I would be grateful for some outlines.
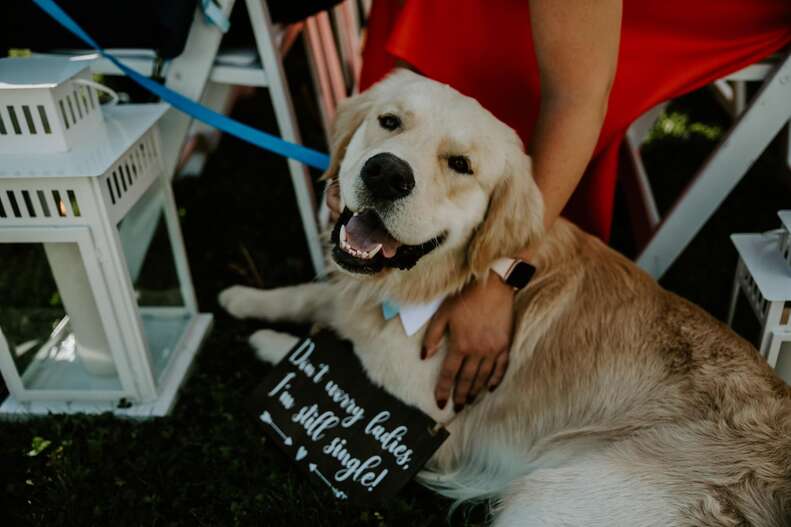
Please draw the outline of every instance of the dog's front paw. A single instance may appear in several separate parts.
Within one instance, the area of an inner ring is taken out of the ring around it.
[[[255,351],[258,358],[263,361],[274,364],[279,363],[300,339],[292,335],[268,329],[262,329],[252,334],[249,339],[249,343]]]
[[[219,294],[218,299],[220,306],[233,316],[240,319],[252,317],[255,313],[256,297],[259,291],[254,288],[239,285],[235,285],[224,290]]]

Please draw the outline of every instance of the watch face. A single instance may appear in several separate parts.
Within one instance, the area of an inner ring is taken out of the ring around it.
[[[509,275],[508,276],[507,283],[513,287],[521,289],[527,285],[535,272],[535,267],[524,261],[517,261],[514,265]]]

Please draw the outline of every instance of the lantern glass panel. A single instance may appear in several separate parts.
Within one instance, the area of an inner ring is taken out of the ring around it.
[[[0,329],[23,387],[27,390],[101,390],[121,390],[121,384],[111,355],[107,337],[87,275],[78,243],[72,242],[53,243],[0,243]]]
[[[155,378],[159,379],[166,368],[172,355],[192,320],[192,315],[185,306],[180,279],[175,262],[173,249],[164,212],[165,203],[162,189],[155,184],[132,208],[118,224],[119,233],[138,306]]]

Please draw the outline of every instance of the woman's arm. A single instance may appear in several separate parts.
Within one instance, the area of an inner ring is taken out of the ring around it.
[[[609,94],[616,70],[620,35],[622,0],[530,0],[534,44],[541,82],[541,100],[538,118],[529,150],[533,160],[534,176],[545,200],[545,226],[549,228],[562,211],[582,176],[595,147],[606,112]]]
[[[622,0],[530,0],[530,6],[534,45],[541,79],[541,104],[532,143],[528,148],[533,159],[534,176],[545,201],[545,226],[549,229],[560,214],[583,175],[597,141],[607,108],[607,101],[617,65],[622,7]],[[449,345],[435,392],[438,405],[444,408],[453,387],[453,401],[457,412],[486,386],[493,390],[502,379],[506,369],[513,324],[513,290],[495,277],[484,284],[472,283],[456,297],[447,299],[430,323],[424,338],[423,357],[429,357],[436,352],[445,333],[449,331]],[[529,261],[534,247],[529,247],[517,256]]]

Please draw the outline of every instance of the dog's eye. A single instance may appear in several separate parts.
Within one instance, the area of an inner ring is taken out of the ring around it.
[[[385,114],[378,117],[379,122],[381,127],[387,130],[392,131],[396,130],[401,126],[401,122],[400,118],[395,115],[391,114]]]
[[[458,173],[463,174],[473,174],[470,164],[469,159],[464,156],[450,156],[448,159],[448,164],[449,168]]]

